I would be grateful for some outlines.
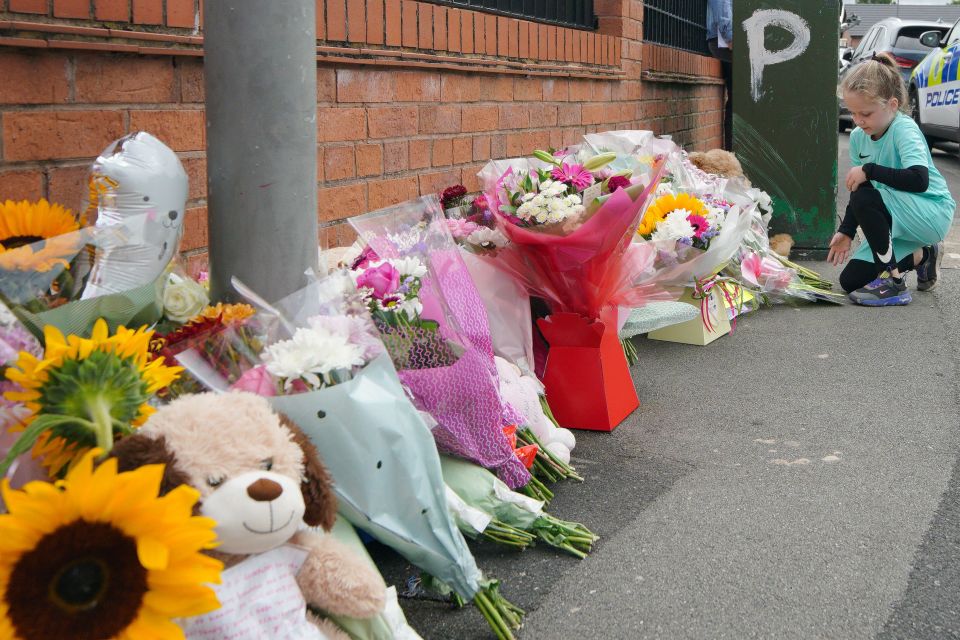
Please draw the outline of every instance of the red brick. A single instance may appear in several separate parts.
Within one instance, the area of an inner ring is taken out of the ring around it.
[[[327,39],[333,41],[344,41],[347,39],[346,26],[346,0],[325,0],[326,8],[326,23]]]
[[[490,136],[477,136],[472,139],[472,145],[473,149],[472,158],[475,161],[491,159],[491,140]]]
[[[529,106],[529,126],[536,128],[556,127],[558,122],[558,110],[557,105],[549,104],[533,104]]]
[[[400,46],[402,41],[401,33],[401,0],[386,0],[385,13],[386,35],[386,45],[391,46]]]
[[[365,8],[365,0],[347,0],[347,40],[351,42],[361,42],[365,40],[367,27],[366,23]]]
[[[438,106],[424,106],[420,107],[420,120],[419,127],[420,133],[434,134],[441,133],[456,133],[460,132],[461,124],[461,107],[457,105],[440,105]]]
[[[206,160],[203,156],[198,158],[180,158],[188,178],[189,189],[188,198],[191,200],[200,199],[206,197]]]
[[[506,158],[506,148],[508,136],[500,134],[501,135],[495,135],[490,137],[490,159]]]
[[[383,148],[383,172],[389,174],[407,170],[408,166],[408,143],[405,141],[398,141],[384,143]]]
[[[48,183],[47,188],[49,201],[58,203],[80,214],[84,200],[88,194],[88,185],[89,163],[84,163],[83,165],[66,167],[53,167],[48,170]]]
[[[490,14],[484,14],[484,31],[485,45],[484,52],[489,55],[497,55],[497,21],[498,17]],[[478,53],[481,51],[478,48]]]
[[[477,174],[484,165],[474,165],[462,169],[460,183],[466,188],[468,192],[480,191],[482,187]]]
[[[573,53],[574,32],[569,29],[563,29],[562,31],[564,39],[564,61],[573,61],[574,58]]]
[[[137,24],[141,24],[162,25],[163,9],[162,0],[132,0],[133,16],[133,22]]]
[[[543,81],[542,87],[543,95],[542,99],[545,101],[565,101],[569,100],[569,82],[565,79],[547,79]]]
[[[418,130],[418,109],[414,106],[408,107],[370,107],[367,111],[369,138],[391,138],[415,135]]]
[[[383,150],[380,144],[363,144],[356,147],[356,155],[357,173],[359,177],[367,177],[383,174]]]
[[[604,122],[605,118],[605,104],[601,103],[592,103],[588,104],[583,104],[581,112],[582,123],[585,125],[598,124]]]
[[[523,156],[534,149],[529,149],[524,145],[520,135],[519,134],[507,135],[506,146],[506,153],[507,157],[516,157]]]
[[[499,106],[499,111],[498,128],[502,130],[509,129],[522,129],[529,126],[528,118],[529,114],[527,107],[521,104],[508,104]]]
[[[324,159],[325,157],[324,148],[318,146],[317,151],[317,183],[321,184],[325,181],[324,168]]]
[[[539,25],[535,23],[531,23],[529,26],[529,54],[531,59],[537,59],[540,57],[539,40]]]
[[[384,24],[384,0],[368,0],[366,10],[366,42],[372,44],[384,44],[385,39]]]
[[[41,160],[75,158],[89,159],[95,157],[112,141],[124,134],[122,111],[100,111],[34,112],[6,113],[3,117],[3,159],[11,161]]]
[[[510,19],[500,16],[496,17],[496,29],[497,47],[495,52],[498,56],[505,57],[509,56],[509,31]]]
[[[337,181],[352,178],[356,176],[354,147],[350,145],[348,146],[326,147],[324,151],[324,173],[326,181]]]
[[[185,256],[184,257],[186,264],[185,269],[188,275],[196,279],[201,272],[209,272],[209,256],[207,252],[202,252]]]
[[[346,103],[364,102],[368,103],[393,102],[395,98],[397,75],[392,71],[384,71],[361,69],[338,69],[336,73],[337,81],[337,102]]]
[[[481,78],[480,83],[480,93],[485,101],[506,102],[513,101],[514,82],[513,78],[508,76],[497,76],[484,74]]]
[[[526,21],[519,21],[518,42],[518,57],[522,59],[527,59],[529,56],[530,32],[530,23]]]
[[[201,103],[205,101],[205,86],[202,59],[196,59],[183,56],[175,57],[174,63],[179,77],[180,101],[186,103]]]
[[[318,212],[320,221],[326,221],[339,220],[367,212],[366,183],[326,188],[318,190]]]
[[[473,147],[473,140],[469,137],[459,137],[453,139],[453,164],[463,164],[472,161]]]
[[[448,22],[447,45],[447,49],[452,52],[458,53],[463,50],[461,34],[462,19],[461,14],[461,10],[452,8],[448,12]]]
[[[95,0],[94,5],[94,16],[96,20],[123,22],[129,21],[130,17],[130,4],[129,0]]]
[[[497,105],[493,105],[473,106],[469,105],[463,107],[462,122],[462,132],[469,132],[492,131],[497,129],[499,114]]]
[[[190,28],[194,27],[196,18],[194,4],[194,0],[167,0],[166,9],[167,26],[172,27]]]
[[[416,177],[406,177],[397,179],[374,181],[369,181],[369,206],[371,210],[377,210],[417,198],[419,194],[419,185]]]
[[[400,71],[395,73],[396,77],[396,102],[435,102],[440,100],[441,79],[439,74],[422,71]]]
[[[173,102],[177,100],[174,88],[174,66],[171,58],[121,57],[107,57],[99,54],[77,55],[75,62],[75,100],[80,103],[158,103]]]
[[[591,64],[597,64],[596,53],[596,47],[597,35],[593,33],[588,34],[587,49],[587,62]]]
[[[188,151],[203,150],[205,146],[205,126],[204,111],[200,110],[176,109],[178,110],[158,110],[130,111],[130,131],[148,131],[176,151]]]
[[[472,54],[475,49],[475,41],[474,18],[473,13],[466,11],[460,11],[461,23],[461,52],[467,54]]]
[[[407,47],[417,47],[418,41],[417,4],[411,0],[403,0],[402,5],[402,46]]]
[[[452,146],[452,140],[448,138],[439,138],[433,140],[432,154],[432,158],[431,162],[432,166],[447,166],[452,164],[453,149]]]
[[[6,49],[0,53],[0,88],[0,104],[52,104],[67,102],[69,95],[69,88],[67,76],[67,58],[63,55],[44,52],[32,52]]]
[[[418,37],[417,46],[421,49],[433,49],[433,6],[428,4],[420,3],[418,9]]]
[[[543,60],[549,60],[549,46],[548,42],[549,26],[544,24],[538,24],[538,44],[539,58]]]
[[[430,166],[430,156],[432,148],[431,141],[420,139],[418,140],[411,140],[409,143],[409,169],[418,169]]]
[[[460,183],[461,175],[459,171],[442,171],[423,173],[419,174],[419,191],[421,196],[439,192],[448,187]]]
[[[361,140],[366,138],[366,114],[363,108],[318,108],[318,141],[324,142]]]
[[[465,15],[472,15],[473,27],[473,36],[474,42],[473,51],[478,54],[486,53],[486,18],[489,16],[479,13]]]
[[[200,207],[188,208],[185,213],[183,224],[183,236],[180,247],[180,251],[188,251],[205,248],[207,247],[209,242],[208,233],[208,214],[207,207],[202,206]]]
[[[472,102],[479,101],[481,97],[480,76],[454,73],[449,73],[442,76],[441,85],[441,101],[446,102]]]
[[[442,51],[446,51],[448,47],[447,15],[448,11],[446,7],[436,6],[433,10],[433,45],[435,50]]]
[[[318,103],[331,102],[336,102],[336,96],[337,82],[335,69],[329,68],[319,68],[317,71],[317,99]]]
[[[542,79],[535,77],[516,77],[514,85],[514,100],[539,101],[543,99]]]
[[[570,104],[563,104],[558,106],[558,122],[559,126],[577,125],[581,124],[581,103],[572,103]]]
[[[36,201],[43,197],[43,176],[41,170],[25,170],[23,171],[10,171],[0,172],[0,201],[12,200],[16,201],[25,200]]]
[[[9,5],[9,11],[16,13],[29,13],[48,14],[48,0],[10,0]]]
[[[54,17],[71,18],[77,18],[90,19],[90,4],[89,0],[54,0],[54,9],[53,13]]]
[[[507,43],[508,57],[515,58],[519,57],[519,29],[520,23],[517,19],[508,18],[506,27],[507,33]]]

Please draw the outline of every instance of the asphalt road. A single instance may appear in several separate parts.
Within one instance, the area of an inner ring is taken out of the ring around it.
[[[764,309],[742,316],[734,333],[704,348],[636,339],[641,362],[632,370],[643,406],[612,434],[579,432],[574,460],[587,482],[560,485],[550,511],[560,517],[584,522],[602,536],[593,554],[583,562],[540,548],[512,554],[486,544],[472,544],[481,569],[503,581],[502,592],[529,612],[519,638],[668,639],[732,638],[925,639],[960,638],[960,413],[956,372],[960,348],[960,277],[946,269],[935,292],[917,294],[909,307],[882,309],[821,305]],[[418,599],[400,601],[414,627],[426,638],[492,638],[478,612]],[[415,570],[383,548],[374,551],[389,581],[402,584]],[[960,167],[954,148],[934,155],[954,194],[960,194]],[[846,172],[846,135],[841,136],[840,172]],[[835,277],[836,270],[821,263],[813,266]]]

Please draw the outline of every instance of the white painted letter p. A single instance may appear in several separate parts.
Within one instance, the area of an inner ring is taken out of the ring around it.
[[[743,22],[743,28],[747,33],[749,58],[751,69],[751,96],[756,103],[762,95],[762,80],[765,67],[790,60],[799,56],[807,49],[810,41],[810,30],[807,22],[800,16],[784,10],[758,10],[748,19]],[[767,50],[765,44],[765,31],[768,26],[782,27],[794,36],[793,42],[786,48],[776,51]]]

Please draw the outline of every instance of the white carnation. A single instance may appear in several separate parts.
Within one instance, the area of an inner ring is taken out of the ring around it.
[[[489,249],[502,247],[509,243],[508,238],[498,230],[485,227],[480,227],[466,238],[466,243]]]
[[[298,328],[291,339],[278,342],[266,348],[262,357],[268,372],[285,380],[285,389],[289,389],[295,380],[302,379],[314,389],[320,388],[326,381],[320,377],[339,370],[348,370],[364,364],[363,350],[360,346],[349,342],[349,334],[320,326]]]
[[[670,240],[674,241],[684,238],[692,238],[694,234],[695,230],[687,219],[690,213],[687,209],[676,209],[668,214],[664,221],[659,224],[653,233],[651,239],[655,241],[666,240]]]

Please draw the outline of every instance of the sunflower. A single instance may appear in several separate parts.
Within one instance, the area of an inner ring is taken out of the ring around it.
[[[9,200],[0,205],[0,269],[7,271],[30,271],[47,272],[58,266],[69,267],[69,260],[81,248],[82,240],[74,232],[78,231],[80,224],[70,210],[42,199],[36,203],[25,201],[16,202]]]
[[[645,237],[652,233],[660,222],[666,219],[667,215],[675,209],[684,209],[695,215],[703,217],[708,213],[706,207],[702,201],[686,193],[680,193],[676,195],[666,194],[658,198],[654,203],[649,206],[642,219],[637,233]]]
[[[3,481],[2,494],[10,513],[0,516],[0,638],[15,640],[67,639],[86,640],[110,638],[130,640],[184,638],[183,632],[170,618],[195,616],[216,609],[220,604],[208,583],[219,583],[222,563],[200,552],[215,547],[215,521],[192,514],[200,493],[184,484],[158,498],[164,466],[150,465],[118,474],[116,459],[109,459],[94,469],[93,460],[100,450],[87,452],[63,480],[57,484],[30,482],[21,490],[11,490],[8,479]]]
[[[22,390],[5,392],[5,399],[23,403],[31,413],[16,429],[25,430],[0,466],[0,476],[15,456],[33,447],[34,456],[43,456],[43,462],[53,476],[95,444],[108,452],[112,447],[114,434],[127,434],[144,422],[155,410],[147,404],[152,395],[175,380],[182,368],[165,366],[163,358],[155,358],[148,352],[153,331],[142,328],[134,331],[120,326],[112,337],[104,320],[99,318],[89,339],[73,335],[66,337],[52,325],[45,327],[45,352],[42,359],[22,351],[16,363],[6,371],[6,378],[20,386]]]

